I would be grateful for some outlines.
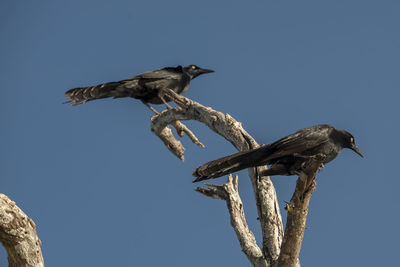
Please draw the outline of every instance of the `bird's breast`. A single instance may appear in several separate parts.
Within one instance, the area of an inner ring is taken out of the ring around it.
[[[341,151],[341,147],[337,146],[334,144],[330,142],[327,142],[322,149],[323,153],[324,155],[325,153],[326,159],[324,160],[324,164],[325,164],[331,161],[337,157]]]

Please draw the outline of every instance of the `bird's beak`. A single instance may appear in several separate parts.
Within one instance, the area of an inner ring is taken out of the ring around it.
[[[211,73],[215,71],[208,69],[200,69],[199,72],[199,76],[200,74]]]
[[[352,145],[351,149],[363,158],[364,158],[364,157],[358,148],[355,144],[352,144]]]

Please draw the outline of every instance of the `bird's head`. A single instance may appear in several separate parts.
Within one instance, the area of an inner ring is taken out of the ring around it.
[[[355,141],[353,136],[348,132],[344,130],[339,130],[341,133],[341,141],[342,145],[344,148],[348,148],[352,150],[362,157],[364,157],[363,156],[359,149],[355,144]]]
[[[183,68],[184,72],[188,74],[189,75],[191,79],[193,79],[200,75],[207,73],[211,73],[215,71],[208,69],[204,69],[199,67],[195,65],[188,65]]]

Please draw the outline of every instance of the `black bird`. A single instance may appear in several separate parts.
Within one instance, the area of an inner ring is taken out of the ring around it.
[[[203,69],[195,65],[189,65],[184,67],[180,66],[174,67],[167,67],[162,69],[144,73],[128,79],[115,82],[110,82],[93,86],[70,89],[65,94],[71,101],[67,102],[75,106],[92,100],[111,97],[115,98],[130,97],[139,99],[147,106],[156,113],[158,112],[148,104],[167,104],[170,100],[163,97],[161,93],[162,89],[171,89],[179,94],[185,93],[189,88],[191,80],[202,74],[214,72],[213,70]]]
[[[350,148],[363,158],[363,155],[354,143],[354,137],[348,132],[344,130],[338,130],[329,125],[316,125],[299,131],[283,138],[273,143],[254,149],[233,154],[207,163],[194,170],[193,175],[198,178],[194,182],[215,178],[235,172],[246,168],[264,165],[270,165],[269,169],[262,173],[263,176],[282,175],[298,175],[302,172],[302,168],[307,160],[313,157],[321,162],[322,166],[337,157],[343,148]]]

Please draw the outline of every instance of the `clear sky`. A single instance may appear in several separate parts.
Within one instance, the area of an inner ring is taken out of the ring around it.
[[[195,146],[186,137],[181,140],[186,147],[185,164],[174,157],[150,131],[151,112],[135,99],[101,100],[74,107],[63,105],[65,91],[70,88],[129,78],[142,72],[169,66],[194,64],[217,71],[195,79],[186,96],[233,116],[261,143],[269,143],[302,128],[321,123],[327,123],[352,133],[365,159],[346,149],[319,174],[317,189],[312,198],[304,241],[300,257],[303,266],[393,266],[398,263],[399,226],[400,222],[398,192],[400,181],[397,169],[400,130],[399,119],[400,5],[398,1],[201,1],[55,0],[30,1],[1,0],[0,8],[0,191],[15,201],[36,222],[46,266],[249,266],[230,225],[225,202],[206,198],[193,191],[191,171],[204,162],[235,152],[231,144],[196,122],[187,123],[205,145],[205,150]],[[260,232],[250,182],[245,170],[239,173],[239,186],[249,224],[260,243]],[[280,205],[291,198],[296,177],[273,177]],[[0,248],[0,266],[6,266],[5,250]]]

